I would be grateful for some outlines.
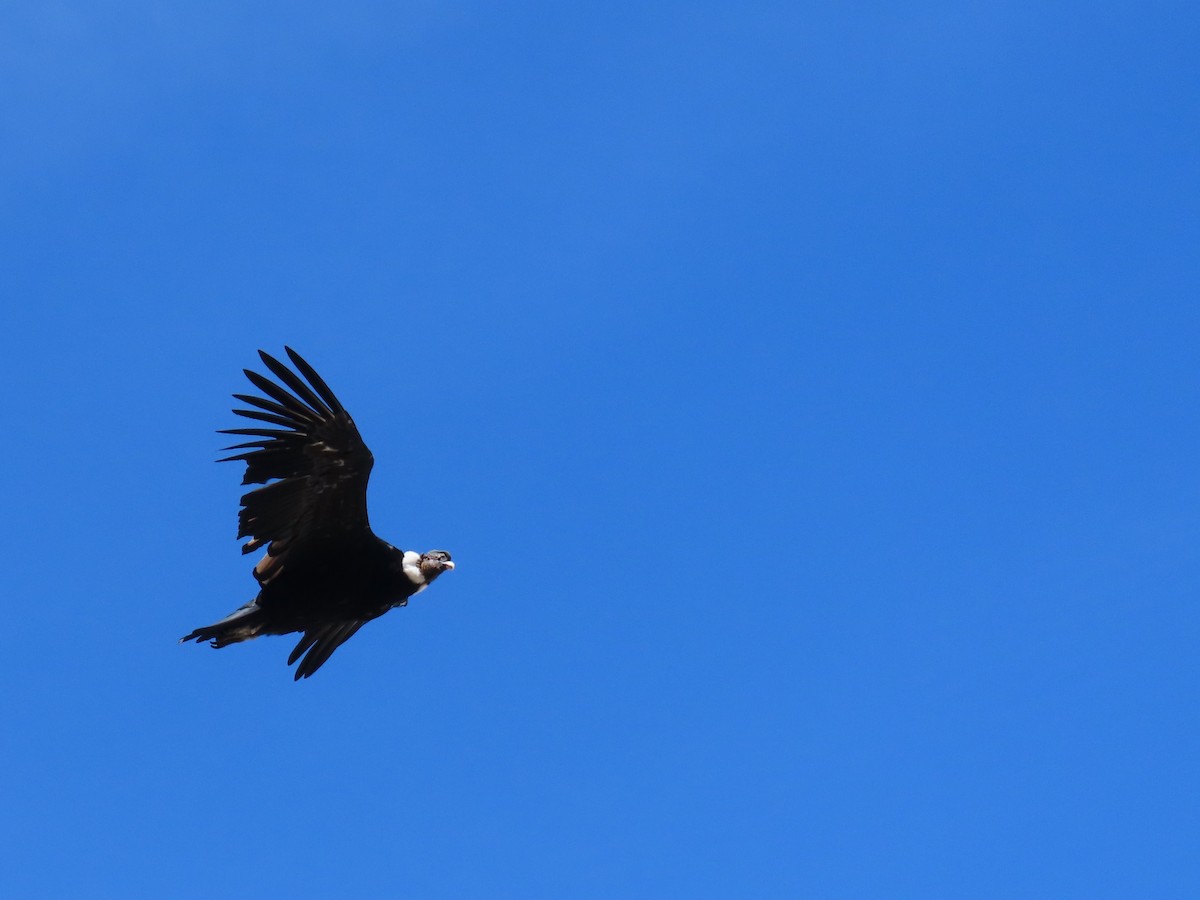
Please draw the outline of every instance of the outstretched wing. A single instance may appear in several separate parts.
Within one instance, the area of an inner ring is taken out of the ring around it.
[[[269,580],[281,567],[290,545],[313,536],[338,536],[369,531],[366,491],[373,460],[353,421],[326,383],[302,357],[290,348],[285,349],[298,374],[260,349],[259,355],[280,384],[248,369],[244,374],[264,396],[237,394],[233,397],[255,408],[233,410],[239,416],[280,427],[231,428],[220,433],[252,437],[247,441],[224,449],[243,451],[220,461],[243,461],[247,464],[242,484],[265,484],[241,497],[238,538],[250,538],[241,550],[247,554],[266,544],[269,552],[254,570],[261,584]]]

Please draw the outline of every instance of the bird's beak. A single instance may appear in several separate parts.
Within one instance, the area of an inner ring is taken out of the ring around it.
[[[451,570],[455,568],[455,563],[451,561],[446,561],[442,563],[442,567],[447,570]]]

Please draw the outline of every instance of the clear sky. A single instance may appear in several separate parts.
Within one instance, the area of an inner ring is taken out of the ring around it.
[[[0,363],[5,411],[0,766],[0,892],[12,897],[1200,897],[1200,612],[1200,8],[1193,2],[601,3],[337,2],[91,3],[62,0],[0,9]],[[253,597],[254,584],[235,537],[240,470],[214,461],[244,367],[287,343],[307,356],[350,408],[376,458],[370,501],[375,530],[401,547],[450,549],[459,567],[407,607],[365,627],[313,679],[296,685],[284,663],[293,640],[271,637],[217,652],[175,640]]]

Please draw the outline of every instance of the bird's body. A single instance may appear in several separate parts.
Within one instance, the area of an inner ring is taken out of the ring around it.
[[[308,384],[281,363],[260,350],[263,361],[290,391],[247,369],[246,376],[267,396],[234,395],[256,409],[236,409],[238,415],[284,428],[233,429],[224,433],[254,436],[254,440],[228,448],[244,451],[226,460],[246,462],[244,482],[265,484],[242,497],[239,537],[248,537],[243,554],[267,545],[267,552],[253,570],[260,589],[256,598],[224,619],[191,632],[181,640],[209,641],[217,648],[263,635],[304,632],[289,659],[289,666],[302,656],[295,678],[310,677],[361,625],[401,605],[454,565],[446,551],[403,551],[378,538],[370,529],[366,511],[366,489],[373,459],[351,418],[321,378],[298,354],[286,347],[289,357]]]

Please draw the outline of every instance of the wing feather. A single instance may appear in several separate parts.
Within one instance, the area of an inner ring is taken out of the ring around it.
[[[313,390],[288,368],[265,352],[260,350],[259,355],[272,372],[305,403],[314,410],[326,417],[334,415],[333,410],[326,406]]]
[[[324,399],[334,414],[344,414],[345,410],[335,395],[318,373],[292,348],[285,346],[285,350],[293,363]]]
[[[298,413],[278,403],[253,395],[234,393],[233,397],[241,402],[245,402],[267,411],[273,412],[291,421],[297,419]],[[313,421],[312,417],[298,415],[301,419]]]
[[[271,439],[286,440],[303,439],[306,435],[293,429],[240,428],[219,430],[218,433],[242,436],[258,436]]]
[[[265,377],[247,368],[242,371],[252,383],[282,406],[286,410],[303,419],[314,419],[319,420],[323,418],[320,413],[307,407],[298,399],[289,393],[283,388],[275,384]]]
[[[303,654],[307,653],[295,672],[294,679],[308,678],[323,665],[337,648],[351,637],[366,623],[362,620],[331,623],[306,632],[289,657],[288,664],[292,664]]]
[[[264,411],[234,408],[233,412],[237,415],[250,419],[289,427],[293,424],[294,420],[286,416]]]

